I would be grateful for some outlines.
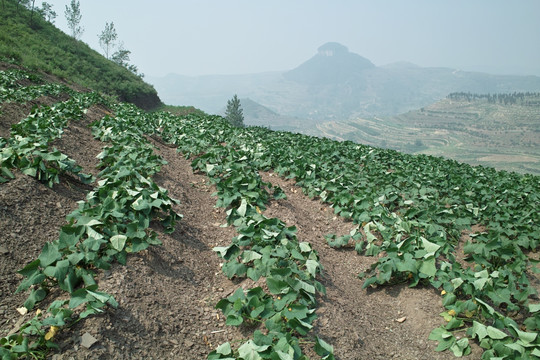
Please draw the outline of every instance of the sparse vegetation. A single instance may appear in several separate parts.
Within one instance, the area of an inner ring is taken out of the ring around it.
[[[77,0],[71,0],[70,5],[65,7],[65,16],[68,23],[68,27],[70,28],[72,37],[77,40],[83,35],[84,29],[80,24],[82,17],[80,6],[80,2]]]
[[[113,22],[109,23],[107,22],[104,29],[98,36],[100,45],[104,52],[104,54],[107,59],[110,59],[110,55],[114,46],[115,46],[118,35],[114,26]]]

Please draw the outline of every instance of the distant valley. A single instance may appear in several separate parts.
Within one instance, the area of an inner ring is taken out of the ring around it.
[[[357,54],[349,52],[346,47],[337,43],[327,43],[319,48],[314,56],[290,71],[237,75],[212,75],[192,77],[173,74],[159,78],[147,78],[155,87],[164,102],[173,105],[192,105],[210,113],[221,113],[229,99],[236,93],[240,98],[248,98],[280,116],[307,120],[297,129],[303,130],[316,123],[362,117],[400,114],[426,106],[444,98],[451,92],[498,93],[540,91],[540,76],[507,76],[463,71],[449,68],[423,68],[407,62],[400,62],[384,66],[376,66],[369,60]],[[277,118],[272,115],[266,125],[276,129],[280,125],[269,121]],[[252,114],[245,110],[246,119],[250,119]]]
[[[501,101],[488,102],[486,98],[469,97],[465,94],[457,94],[420,109],[395,116],[361,118],[317,124],[315,129],[308,130],[311,135],[322,136],[338,140],[349,140],[378,147],[389,148],[408,153],[419,153],[445,157],[475,165],[491,166],[502,170],[540,174],[540,93],[511,97],[519,99],[514,103]]]

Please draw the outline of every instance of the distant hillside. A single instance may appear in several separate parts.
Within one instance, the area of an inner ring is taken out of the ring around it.
[[[44,71],[60,77],[71,82],[118,97],[119,100],[133,103],[144,109],[153,109],[162,104],[155,89],[124,67],[106,59],[99,53],[91,49],[88,45],[69,36],[44,19],[36,12],[32,13],[17,1],[9,0],[4,0],[1,5],[0,26],[0,60],[15,63],[36,70]]]
[[[348,48],[335,42],[331,42],[319,47],[316,55],[293,70],[284,73],[285,78],[296,82],[311,85],[321,85],[345,83],[356,76],[360,76],[362,71],[376,67],[371,61],[357,54],[349,52]]]
[[[317,125],[317,129],[310,134],[341,140],[351,140],[359,143],[389,148],[410,153],[418,153],[442,156],[471,164],[492,166],[498,169],[536,174],[540,174],[540,93],[530,93],[478,95],[462,93],[455,94],[428,106],[393,117],[384,117],[358,118],[345,121],[329,122]]]
[[[357,117],[368,117],[376,115],[395,115],[426,106],[446,97],[451,92],[495,93],[521,91],[540,91],[540,76],[507,76],[463,71],[449,68],[425,68],[404,62],[375,67],[368,59],[350,52],[345,46],[335,43],[329,43],[320,47],[314,56],[291,71],[236,75],[214,75],[191,77],[172,74],[164,77],[148,79],[154,84],[165,101],[172,104],[191,104],[211,113],[219,111],[235,92],[240,98],[248,98],[285,116],[309,120],[297,130],[303,130],[312,123],[341,120]]]

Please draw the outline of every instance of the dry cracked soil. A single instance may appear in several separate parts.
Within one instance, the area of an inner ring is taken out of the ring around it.
[[[57,338],[60,350],[49,353],[51,359],[205,359],[208,353],[225,341],[233,342],[248,338],[253,330],[226,326],[222,313],[214,308],[218,301],[232,293],[240,286],[251,286],[250,280],[242,282],[229,280],[220,271],[220,260],[212,248],[227,245],[235,234],[234,228],[221,226],[226,223],[225,209],[215,208],[216,198],[211,196],[213,190],[205,177],[192,171],[189,161],[168,146],[152,139],[158,148],[157,152],[168,162],[155,177],[156,182],[181,202],[176,209],[183,217],[172,234],[164,234],[157,224],[153,225],[163,244],[129,256],[127,266],[117,264],[99,275],[99,287],[116,298],[120,307],[86,319],[61,332]],[[278,217],[288,224],[297,226],[299,241],[309,241],[319,253],[324,270],[320,279],[327,289],[327,294],[319,297],[318,317],[313,333],[334,345],[336,359],[346,360],[365,359],[453,359],[452,353],[435,353],[436,342],[428,340],[429,333],[445,321],[438,315],[443,309],[438,291],[430,288],[409,288],[406,283],[365,290],[357,274],[365,270],[374,262],[373,258],[358,256],[353,249],[335,250],[327,246],[324,234],[348,234],[353,224],[333,215],[332,208],[304,196],[293,180],[284,180],[271,173],[263,173],[264,179],[283,188],[288,198],[271,202],[264,214],[269,217]],[[0,336],[5,336],[30,315],[22,316],[15,310],[23,304],[27,293],[14,293],[22,277],[16,272],[38,256],[44,244],[55,239],[68,214],[73,211],[91,188],[66,176],[51,189],[31,177],[15,172],[15,179],[0,185]],[[82,121],[71,121],[61,138],[52,145],[76,160],[86,172],[96,175],[97,155],[105,144],[93,139],[88,124],[106,114],[107,108],[93,106]],[[57,102],[63,99],[43,97],[26,104],[7,103],[0,106],[0,136],[9,137],[10,126],[27,116],[32,106]],[[81,339],[89,334],[96,342],[89,348],[82,345]],[[44,307],[58,296],[65,296],[53,292],[40,307]],[[479,354],[474,352],[469,358],[478,358]]]

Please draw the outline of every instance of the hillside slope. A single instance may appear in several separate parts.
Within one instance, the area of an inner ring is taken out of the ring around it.
[[[9,61],[33,69],[53,74],[70,82],[117,97],[120,101],[131,102],[144,109],[154,109],[162,104],[155,89],[124,67],[106,59],[100,54],[81,41],[77,41],[46,21],[36,13],[33,14],[16,0],[2,1],[0,20],[0,60]]]

